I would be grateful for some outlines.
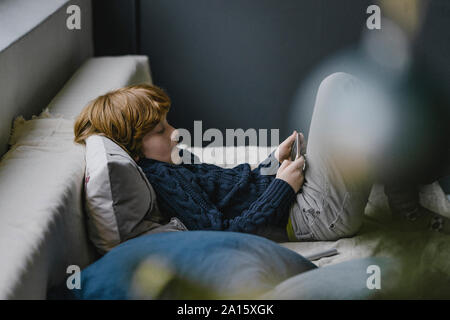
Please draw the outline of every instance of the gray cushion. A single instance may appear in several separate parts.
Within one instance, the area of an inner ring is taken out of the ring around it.
[[[128,154],[125,150],[108,138],[100,135],[94,135],[86,139],[86,167],[85,182],[86,210],[88,217],[88,225],[89,237],[100,253],[105,253],[120,243],[152,229],[160,226],[164,219],[157,206],[155,193],[142,170]]]

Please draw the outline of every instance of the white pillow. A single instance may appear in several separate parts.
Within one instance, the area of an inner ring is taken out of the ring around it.
[[[100,253],[105,253],[120,243],[155,228],[159,227],[164,219],[157,205],[155,192],[142,170],[128,154],[125,150],[108,138],[100,135],[93,135],[86,139],[85,205],[88,221],[87,225],[89,237]]]
[[[50,145],[54,146],[61,145],[73,144],[74,134],[73,128],[74,126],[74,120],[66,119],[52,115],[46,108],[39,116],[32,116],[32,120],[25,120],[23,116],[17,116],[14,120],[8,145],[16,147],[20,145],[33,146],[37,146]]]

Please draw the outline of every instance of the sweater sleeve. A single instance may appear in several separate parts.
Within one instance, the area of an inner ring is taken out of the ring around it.
[[[294,190],[288,183],[281,179],[275,178],[261,196],[256,201],[251,204],[249,208],[240,215],[228,220],[224,221],[224,230],[241,232],[254,233],[258,226],[266,224],[271,218],[277,218],[276,215],[281,212],[287,212],[295,196]]]
[[[275,150],[270,153],[268,157],[259,164],[257,168],[253,169],[252,172],[253,174],[265,176],[266,175],[276,175],[278,169],[280,165],[274,154],[275,154]]]

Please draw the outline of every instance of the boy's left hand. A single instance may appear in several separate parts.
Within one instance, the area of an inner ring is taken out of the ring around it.
[[[276,150],[274,155],[278,161],[280,163],[281,163],[285,160],[290,160],[291,152],[296,137],[297,131],[293,130],[295,131],[286,139],[280,144]],[[300,133],[300,134],[300,141],[303,145],[304,137],[302,133]]]

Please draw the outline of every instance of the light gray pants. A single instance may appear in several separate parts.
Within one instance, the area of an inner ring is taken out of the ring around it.
[[[340,72],[332,74],[323,80],[318,90],[307,143],[306,158],[307,168],[305,172],[305,181],[293,204],[290,209],[290,221],[295,238],[289,240],[333,240],[354,235],[361,228],[364,211],[373,182],[364,161],[369,161],[370,155],[366,154],[349,154],[348,157],[356,158],[360,168],[356,167],[346,172],[345,159],[341,150],[341,160],[337,159],[335,150],[336,134],[336,127],[332,125],[347,106],[345,102],[348,97],[365,89],[364,84],[357,78],[349,74]]]

